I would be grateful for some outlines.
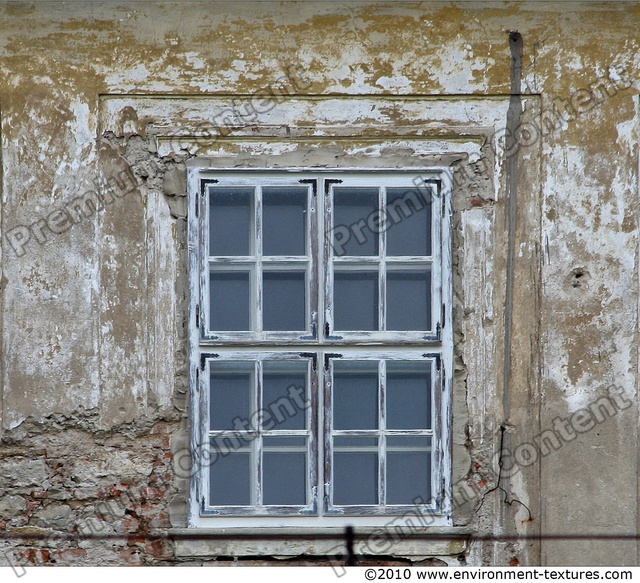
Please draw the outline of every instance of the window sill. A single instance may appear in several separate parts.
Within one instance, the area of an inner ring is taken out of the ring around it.
[[[186,558],[221,556],[234,557],[270,556],[285,558],[301,556],[325,557],[338,562],[346,552],[345,528],[224,528],[220,529],[198,528],[177,528],[169,531],[169,535],[174,540],[176,556]],[[411,530],[395,528],[369,527],[355,528],[354,548],[355,554],[361,556],[381,556],[404,557],[416,560],[432,557],[457,556],[466,552],[471,534],[467,528],[445,527],[434,527]]]

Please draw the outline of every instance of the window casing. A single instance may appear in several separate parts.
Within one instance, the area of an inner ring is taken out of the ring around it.
[[[385,516],[398,516],[416,509],[433,516],[433,524],[450,524],[450,421],[452,350],[449,170],[228,170],[200,169],[191,171],[190,254],[192,300],[191,373],[194,400],[192,446],[194,462],[191,517],[193,525],[243,525],[251,517],[268,526],[286,518],[286,524],[382,524]]]

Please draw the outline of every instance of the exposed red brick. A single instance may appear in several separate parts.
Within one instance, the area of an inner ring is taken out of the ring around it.
[[[153,528],[170,528],[171,526],[168,514],[164,513],[160,513],[155,517],[152,518],[149,525]]]
[[[164,489],[157,488],[148,486],[141,488],[141,498],[148,500],[158,500],[163,498],[165,492]]]
[[[118,551],[120,557],[126,564],[131,565],[141,565],[140,555],[138,551],[133,549],[125,549]]]
[[[138,531],[140,527],[140,522],[136,519],[132,518],[127,520],[122,521],[122,526],[125,532],[127,532],[134,533]]]
[[[129,489],[124,485],[117,486],[115,485],[109,488],[109,491],[110,495],[115,497],[119,496]]]
[[[167,554],[165,548],[163,541],[159,540],[154,540],[152,541],[147,541],[145,547],[148,554],[154,557],[159,558],[164,556]]]
[[[79,548],[72,548],[68,549],[61,549],[54,552],[59,561],[64,562],[73,561],[83,559],[86,557],[86,550]]]
[[[485,205],[488,201],[479,197],[472,197],[470,200],[471,205],[474,207],[481,207]]]
[[[49,550],[45,549],[41,549],[43,550],[40,550],[41,558],[44,563],[50,563],[52,562],[52,558]]]
[[[145,543],[145,538],[142,536],[131,536],[127,537],[127,545],[129,546],[142,545]]]
[[[36,564],[37,553],[35,549],[28,549],[19,551],[20,560],[28,562],[32,564]]]

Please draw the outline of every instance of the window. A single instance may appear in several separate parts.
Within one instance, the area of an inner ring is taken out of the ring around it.
[[[191,171],[190,256],[192,290],[191,376],[193,389],[194,522],[199,525],[245,524],[249,516],[271,525],[284,518],[302,524],[375,523],[386,516],[401,515],[416,507],[448,521],[448,507],[452,352],[449,170],[437,169],[423,171],[221,170],[199,169]]]

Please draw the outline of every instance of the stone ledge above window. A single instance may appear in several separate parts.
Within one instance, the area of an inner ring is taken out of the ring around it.
[[[236,528],[212,529],[177,528],[169,531],[169,537],[174,540],[176,556],[186,558],[221,556],[234,557],[273,556],[285,558],[300,556],[326,557],[340,564],[346,551],[345,528]],[[434,557],[458,556],[467,552],[471,535],[468,529],[456,527],[409,529],[405,526],[401,531],[399,527],[362,527],[354,529],[354,551],[357,556],[384,556],[419,560]]]

